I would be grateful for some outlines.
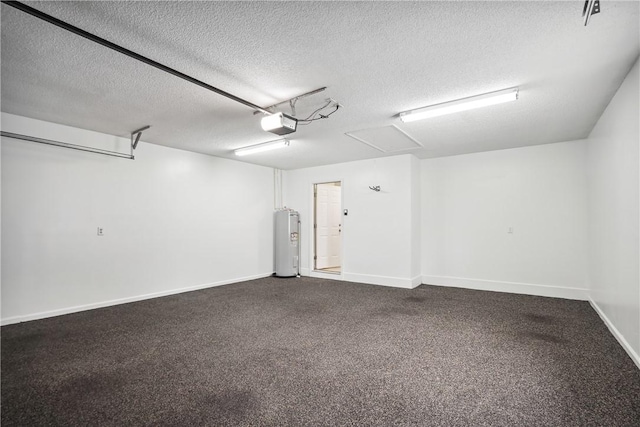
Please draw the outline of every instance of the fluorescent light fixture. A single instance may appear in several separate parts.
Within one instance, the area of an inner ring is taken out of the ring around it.
[[[242,156],[256,153],[266,151],[282,148],[289,146],[290,142],[286,139],[277,140],[264,143],[247,147],[241,148],[234,151],[235,155]]]
[[[400,113],[400,119],[404,122],[410,122],[427,118],[449,114],[487,106],[517,100],[519,89],[516,87],[462,99],[443,103],[405,112]]]
[[[271,132],[278,135],[284,135],[295,132],[297,127],[297,119],[280,112],[274,114],[268,115],[262,118],[261,123],[263,130]]]

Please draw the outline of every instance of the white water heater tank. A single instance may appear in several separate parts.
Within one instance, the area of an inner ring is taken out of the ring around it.
[[[275,211],[275,234],[274,238],[275,246],[275,275],[279,277],[288,277],[299,276],[299,243],[300,217],[298,212],[290,209],[283,209]]]

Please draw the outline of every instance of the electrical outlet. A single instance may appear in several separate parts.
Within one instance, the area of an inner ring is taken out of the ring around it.
[[[507,233],[509,234],[513,234],[513,227],[508,227],[508,229]]]
[[[98,236],[102,236],[104,235],[103,230],[103,228],[102,227],[98,227],[97,230],[97,234]]]

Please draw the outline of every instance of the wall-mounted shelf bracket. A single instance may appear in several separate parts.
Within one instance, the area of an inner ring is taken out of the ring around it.
[[[143,127],[132,132],[131,133],[131,151],[133,156],[133,152],[137,147],[138,143],[143,132],[143,131],[148,129],[152,126],[148,125]]]

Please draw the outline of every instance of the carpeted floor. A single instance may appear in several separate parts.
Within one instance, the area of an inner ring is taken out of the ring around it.
[[[304,277],[299,279],[269,278],[4,327],[1,331],[1,420],[3,426],[63,425],[67,426],[194,425],[326,425],[517,426],[640,426],[640,372],[587,302],[429,286],[408,290]]]

